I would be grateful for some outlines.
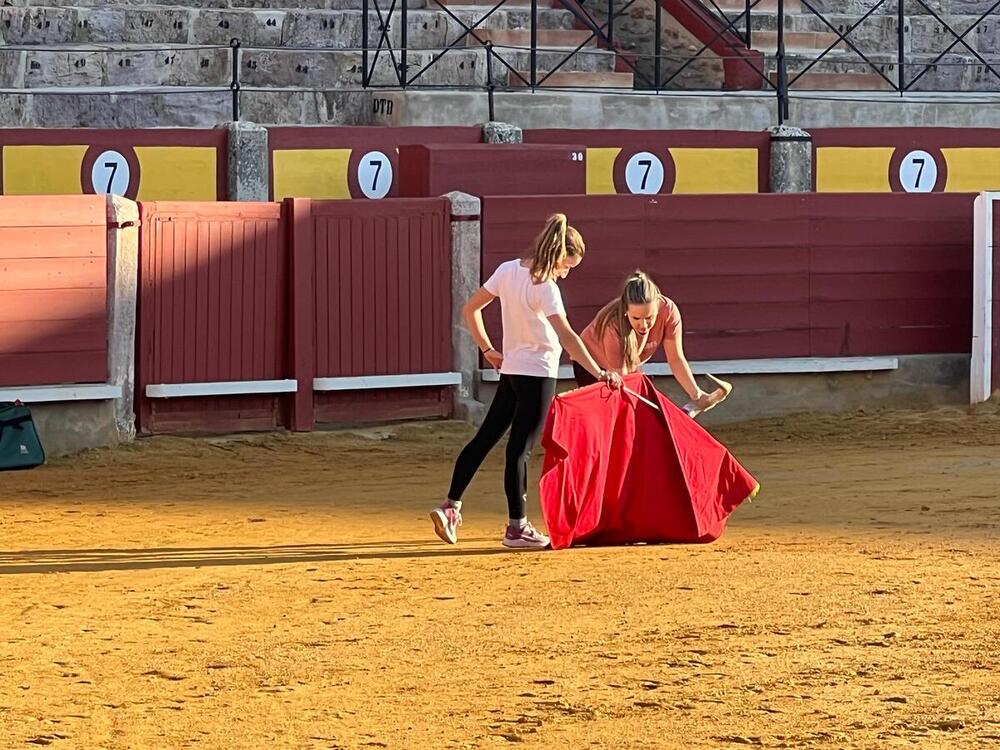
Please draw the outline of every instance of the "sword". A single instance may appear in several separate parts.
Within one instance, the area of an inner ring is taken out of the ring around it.
[[[622,390],[627,393],[633,396],[644,403],[658,411],[660,411],[660,407],[656,404],[630,389],[622,385]]]

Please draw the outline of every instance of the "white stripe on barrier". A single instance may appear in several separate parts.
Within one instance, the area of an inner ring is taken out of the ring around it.
[[[430,373],[378,376],[334,377],[327,377],[315,378],[313,382],[313,390],[324,392],[354,390],[370,390],[412,387],[445,386],[459,385],[461,381],[461,374],[456,372],[446,372],[444,373]]]
[[[712,373],[718,375],[749,374],[803,374],[837,372],[882,371],[899,369],[898,357],[846,357],[842,358],[782,358],[751,360],[728,360],[689,362],[694,374]],[[667,376],[671,374],[669,366],[665,363],[650,363],[643,367],[644,374],[651,376]],[[495,382],[499,380],[499,375],[494,369],[480,370],[481,380],[488,382]],[[559,370],[559,379],[573,379],[572,367],[563,365]]]
[[[146,396],[150,398],[178,398],[183,397],[264,394],[293,393],[297,391],[297,380],[293,379],[280,380],[240,381],[170,384],[155,384],[147,385],[145,389]]]
[[[1000,195],[996,192],[983,192],[976,198],[974,206],[974,230],[972,295],[973,307],[970,376],[970,404],[976,404],[988,400],[994,386],[991,375],[993,352],[993,329],[992,322],[994,301],[992,297],[994,240],[993,233],[994,217],[994,202]]]
[[[8,386],[0,387],[0,401],[14,401],[19,400],[26,404],[52,402],[109,400],[121,398],[122,394],[121,386],[106,384],[74,384],[70,385],[42,386]]]

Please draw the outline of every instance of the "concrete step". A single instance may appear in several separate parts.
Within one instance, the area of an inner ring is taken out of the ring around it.
[[[810,71],[797,78],[795,72],[789,72],[788,76],[791,90],[838,91],[888,91],[894,88],[882,77],[875,73],[827,73]],[[777,85],[777,72],[773,70],[768,74],[772,84]]]
[[[821,52],[831,46],[834,50],[846,48],[836,34],[821,32],[784,32],[784,42],[786,52]],[[777,31],[761,31],[753,34],[752,39],[752,48],[765,53],[775,53],[777,49]]]
[[[180,45],[165,47],[118,45],[106,48],[68,46],[57,49],[13,49],[0,47],[0,88],[34,90],[76,86],[85,87],[197,86],[229,88],[232,76],[232,57],[229,48],[205,49]],[[240,57],[240,80],[243,87],[273,88],[358,89],[362,84],[363,58],[360,50],[312,49],[242,50]],[[435,50],[411,50],[407,55],[408,81],[419,73],[416,86],[484,87],[487,79],[486,50],[479,46],[455,47],[427,67],[438,56]],[[565,60],[565,51],[540,51],[537,56],[539,70],[550,70],[560,65],[560,72],[602,74],[613,72],[616,57],[612,51],[589,49]],[[369,57],[373,86],[398,86],[398,77],[390,55],[384,50],[376,57],[373,51]],[[497,48],[494,53],[516,71],[530,68],[530,52]],[[492,60],[496,85],[506,85],[509,68],[496,59]]]
[[[708,0],[704,0],[703,4],[707,6],[710,10],[715,11],[715,6],[727,13],[746,13],[747,0],[714,0],[714,4]],[[762,13],[777,13],[778,5],[778,0],[758,0],[754,5],[754,0],[750,0],[751,14]],[[792,13],[797,14],[803,12],[800,0],[784,0],[784,10],[786,14]]]
[[[484,8],[452,6],[448,9],[469,28],[475,26],[476,34],[481,29],[506,30],[530,30],[531,22],[530,8],[518,6],[505,7],[491,13],[484,19]],[[574,30],[575,17],[567,10],[540,7],[537,12],[537,22],[539,30]],[[459,34],[464,30],[443,11],[441,13]]]
[[[107,0],[2,0],[5,7],[38,9],[45,8],[105,8],[112,9],[123,7],[217,9],[278,10],[360,10],[363,6],[363,0],[113,0],[113,4]],[[427,0],[409,0],[409,8],[424,8]],[[392,0],[377,0],[383,9],[387,9]]]
[[[574,30],[538,30],[537,35],[537,46],[549,49],[560,49],[571,50],[585,43],[587,47],[596,44],[590,32]],[[529,48],[531,43],[531,35],[529,30],[488,30],[478,35],[482,42],[492,41],[497,47],[520,48]],[[477,40],[471,39],[469,44],[477,44]]]
[[[443,7],[448,7],[452,10],[474,8],[488,10],[496,5],[498,0],[429,0],[430,6],[439,5]],[[503,3],[505,8],[516,7],[530,8],[531,4],[531,0],[507,0]],[[541,0],[537,3],[539,8],[546,7],[552,7],[551,1]]]
[[[634,78],[632,73],[612,72],[582,72],[564,71],[560,70],[545,78],[545,72],[537,73],[540,88],[571,88],[594,89],[634,89]],[[514,87],[524,87],[530,84],[530,71],[518,71],[521,77],[511,74],[509,78],[509,86]]]
[[[118,45],[112,48],[100,49],[69,46],[39,49],[12,49],[0,47],[0,86],[7,88],[38,88],[68,86],[103,86],[107,87],[157,85],[172,86],[228,86],[232,75],[232,58],[230,50],[225,48],[205,49],[186,47],[165,47]]]
[[[8,45],[110,44],[125,43],[228,45],[234,37],[245,46],[274,47],[286,46],[328,48],[361,47],[363,13],[358,10],[277,10],[168,8],[159,6],[125,6],[106,8],[30,8],[0,7],[0,40]],[[531,27],[530,9],[515,6],[497,10],[483,21],[483,9],[452,9],[458,21],[439,7],[432,10],[410,9],[407,20],[408,42],[411,48],[441,48],[465,31],[459,21],[470,27],[481,21],[479,28],[496,30],[525,29]],[[574,22],[572,14],[562,9],[540,8],[537,15],[538,28],[572,30]],[[397,12],[381,16],[388,19],[392,44],[399,45],[402,14]],[[380,30],[378,13],[369,11],[370,43],[377,44]]]
[[[538,50],[536,57],[537,70],[546,71],[558,68],[558,72],[576,72],[605,73],[614,72],[617,58],[614,52],[590,47],[586,47],[566,59],[570,50]],[[505,85],[509,71],[530,71],[530,51],[526,50],[502,48],[494,48],[494,59],[492,63],[494,74],[494,82],[498,85]],[[505,61],[507,65],[502,64],[500,60]]]

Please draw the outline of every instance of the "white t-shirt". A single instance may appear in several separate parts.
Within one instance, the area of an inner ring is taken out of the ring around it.
[[[541,283],[535,283],[528,268],[519,260],[513,260],[501,264],[483,286],[487,291],[500,299],[503,329],[502,374],[557,378],[562,349],[557,334],[547,319],[551,315],[566,314],[557,284],[552,280]]]

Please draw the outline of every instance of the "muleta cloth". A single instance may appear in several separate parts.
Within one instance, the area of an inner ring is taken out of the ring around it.
[[[656,389],[649,378],[637,372],[624,378],[626,388],[634,392],[612,391],[602,382],[555,397],[548,415],[542,440],[545,456],[540,485],[541,506],[554,550],[578,544],[593,546],[639,543],[704,543],[716,540],[724,531],[727,518],[735,508],[758,492],[759,484],[715,438]],[[656,404],[659,410],[638,400],[635,393]]]

